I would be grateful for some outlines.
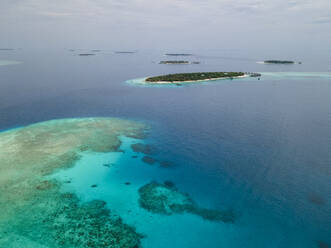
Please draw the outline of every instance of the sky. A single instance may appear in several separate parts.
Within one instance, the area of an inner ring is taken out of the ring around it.
[[[28,0],[0,0],[0,47],[31,47],[102,48],[125,49],[171,48],[185,48],[189,49],[226,47],[230,48],[243,47],[249,49],[255,49],[261,47],[278,46],[290,48],[327,47],[331,44],[331,0],[157,0]]]

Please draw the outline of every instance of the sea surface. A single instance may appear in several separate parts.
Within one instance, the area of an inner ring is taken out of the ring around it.
[[[80,56],[76,54],[89,52],[93,48],[71,51],[64,49],[42,51],[25,49],[9,51],[0,51],[0,129],[5,130],[43,121],[55,119],[85,117],[116,117],[145,122],[151,127],[147,139],[142,141],[122,136],[121,152],[98,154],[87,154],[72,168],[58,172],[51,176],[61,181],[71,180],[72,184],[62,187],[63,192],[72,191],[83,201],[101,199],[127,223],[136,227],[139,232],[146,234],[141,247],[156,248],[170,247],[285,248],[318,248],[331,247],[331,61],[326,52],[318,49],[303,53],[291,51],[267,51],[253,52],[241,50],[201,50],[197,51],[143,50],[130,54],[116,54],[110,49],[103,49],[94,56]],[[190,214],[177,214],[169,216],[150,213],[138,207],[136,194],[139,187],[151,181],[161,182],[171,180],[180,191],[188,193],[199,204],[212,209],[232,209],[236,214],[236,221],[232,223],[215,223]],[[154,75],[182,72],[196,72],[201,71],[231,71],[262,72],[260,81],[255,78],[219,81],[181,86],[144,87],[127,83],[128,80]],[[155,147],[155,158],[160,161],[169,161],[172,166],[149,165],[135,158],[130,143],[145,142]],[[303,64],[285,65],[269,65],[257,63],[263,59],[279,59],[301,60]],[[202,62],[200,64],[182,65],[160,65],[159,60],[180,59]],[[191,57],[165,57],[164,53],[185,52],[194,53]],[[104,167],[105,163],[117,164],[110,170]],[[129,187],[122,182],[130,182]],[[95,189],[90,185],[99,185]]]

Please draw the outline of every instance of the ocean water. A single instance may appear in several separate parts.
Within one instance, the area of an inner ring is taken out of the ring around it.
[[[62,191],[75,193],[82,202],[97,199],[104,200],[112,211],[121,216],[125,222],[136,227],[139,232],[146,234],[141,247],[285,247],[327,247],[331,245],[331,177],[330,173],[331,157],[331,61],[317,50],[303,56],[299,54],[283,52],[282,57],[303,61],[303,65],[263,65],[255,62],[281,55],[265,51],[250,53],[240,50],[218,50],[192,51],[194,61],[201,61],[200,65],[159,65],[166,51],[140,51],[134,54],[115,54],[110,50],[103,50],[92,57],[82,57],[64,49],[59,51],[1,51],[0,59],[8,61],[23,61],[19,64],[0,67],[0,126],[2,130],[47,120],[62,118],[109,116],[142,121],[151,126],[148,138],[144,141],[122,136],[122,152],[102,153],[84,153],[74,167],[59,171],[51,176],[62,182],[70,180],[70,184],[63,183]],[[187,193],[200,205],[214,209],[232,209],[237,215],[234,223],[211,222],[191,214],[176,214],[169,216],[153,214],[139,207],[137,189],[152,180],[160,182],[167,180],[173,181],[179,190]],[[126,81],[151,75],[192,71],[241,71],[262,72],[261,80],[253,79],[227,80],[204,84],[194,84],[178,87],[143,87],[126,83]],[[164,168],[157,163],[152,166],[141,161],[142,155],[133,151],[130,145],[136,142],[145,142],[155,147],[154,158],[160,161],[171,161],[171,166]],[[103,164],[112,164],[109,168]]]

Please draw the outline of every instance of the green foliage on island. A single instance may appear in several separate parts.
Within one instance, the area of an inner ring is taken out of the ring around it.
[[[293,64],[296,62],[292,61],[280,60],[268,60],[264,61],[264,63],[273,64]]]
[[[168,53],[164,55],[168,56],[190,56],[193,54],[185,53]]]
[[[179,60],[170,60],[166,61],[160,61],[160,64],[189,64],[189,61]]]
[[[88,53],[83,53],[79,54],[79,56],[93,56],[96,54]]]
[[[219,78],[233,78],[246,75],[242,72],[199,72],[197,73],[187,73],[171,74],[159,76],[151,77],[148,78],[144,81],[151,82],[177,82],[192,81],[205,80],[209,80]]]
[[[133,54],[137,52],[135,51],[116,51],[113,53],[118,54]]]

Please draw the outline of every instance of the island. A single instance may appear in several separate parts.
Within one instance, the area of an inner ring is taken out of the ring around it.
[[[164,55],[168,56],[192,56],[192,54],[186,53],[168,53]]]
[[[267,64],[292,64],[296,63],[294,61],[280,60],[265,60],[264,63]]]
[[[191,63],[189,61],[177,60],[170,60],[166,61],[160,61],[159,65],[160,64],[187,64]]]
[[[196,73],[185,73],[171,74],[159,76],[149,77],[145,79],[145,82],[158,84],[159,83],[177,83],[196,82],[207,81],[211,80],[226,79],[231,79],[250,76],[250,74],[249,73],[239,72],[198,72]]]
[[[92,56],[96,54],[91,53],[82,53],[78,55],[81,56]]]
[[[135,51],[116,51],[113,53],[118,54],[133,54],[137,52]]]

